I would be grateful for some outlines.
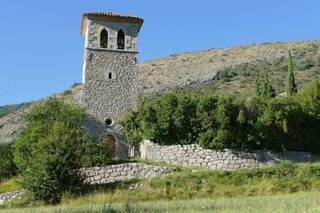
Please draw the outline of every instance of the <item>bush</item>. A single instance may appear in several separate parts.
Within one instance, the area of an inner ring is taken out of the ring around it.
[[[199,100],[197,107],[197,116],[199,120],[201,128],[199,134],[198,141],[201,146],[205,148],[209,148],[216,149],[236,147],[236,144],[234,144],[234,134],[231,133],[237,129],[237,123],[238,109],[236,105],[232,101],[230,98],[220,97],[204,97]]]
[[[5,178],[7,178],[16,174],[16,166],[13,160],[13,144],[0,144],[0,179]]]
[[[197,127],[198,123],[196,119],[196,106],[197,100],[195,97],[181,96],[177,96],[169,93],[155,100],[145,104],[140,108],[138,115],[138,119],[140,122],[140,130],[142,138],[149,139],[160,144],[189,144],[195,142],[197,135]]]
[[[125,115],[124,119],[121,123],[123,127],[122,132],[126,140],[130,145],[134,147],[138,147],[142,139],[141,133],[139,129],[140,128],[140,124],[137,112],[132,111],[128,111]]]
[[[82,166],[83,143],[85,144],[88,137],[82,129],[82,125],[84,116],[84,110],[66,103],[61,102],[56,99],[49,99],[38,105],[26,116],[26,127],[23,131],[19,140],[17,141],[14,154],[16,163],[22,177],[22,185],[28,192],[31,199],[42,200],[48,203],[58,203],[63,193],[68,192],[72,193],[78,191],[82,184],[82,180],[78,171]]]
[[[83,166],[86,167],[100,166],[108,164],[113,156],[112,157],[112,152],[110,144],[111,144],[108,140],[108,138],[104,138],[97,142],[89,142],[85,144],[84,149],[84,154],[82,158],[83,160]]]
[[[225,96],[191,96],[185,93],[177,94],[169,93],[152,100],[146,101],[139,107],[139,111],[127,121],[126,127],[124,130],[126,135],[134,136],[132,129],[141,137],[162,145],[183,144],[189,144],[197,142],[204,148],[217,149],[229,148],[234,149],[264,149],[278,151],[307,151],[315,153],[320,153],[320,135],[319,131],[320,125],[320,80],[314,80],[312,84],[303,92],[296,96],[290,97],[271,97],[274,95],[267,95],[264,97],[256,97],[248,99],[233,99]],[[131,125],[135,128],[130,129],[126,128]]]

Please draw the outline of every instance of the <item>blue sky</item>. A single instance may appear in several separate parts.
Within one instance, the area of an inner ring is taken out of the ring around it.
[[[83,0],[25,0],[2,0],[0,4],[0,18],[1,22],[0,33],[0,105],[11,104],[37,100],[69,88],[73,83],[81,81],[83,46],[83,37],[79,35],[81,17],[84,12],[101,11],[108,11],[138,16],[142,17],[145,21],[139,36],[139,60],[144,61],[163,57],[172,54],[213,48],[228,47],[258,43],[280,41],[320,40],[319,14],[320,0],[306,0],[302,1],[294,0],[206,0]]]

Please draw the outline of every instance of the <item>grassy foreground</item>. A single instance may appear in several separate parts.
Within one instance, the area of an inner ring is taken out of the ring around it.
[[[200,212],[235,212],[239,213],[256,212],[305,212],[320,212],[320,192],[301,192],[288,195],[264,196],[236,198],[199,199],[187,200],[160,201],[138,202],[130,203],[130,202],[95,204],[90,203],[79,205],[62,205],[51,207],[26,208],[24,209],[5,209],[0,212],[2,213],[13,212],[31,213],[46,212],[76,213],[94,212],[92,213],[112,212],[116,213],[121,212],[179,212],[183,213]]]
[[[249,209],[257,209],[266,212],[265,210],[280,206],[280,211],[290,207],[294,211],[299,212],[301,208],[315,211],[320,205],[320,164],[295,164],[288,162],[283,162],[279,165],[248,169],[242,169],[231,171],[220,171],[191,168],[180,168],[178,172],[168,176],[141,180],[134,180],[126,182],[120,182],[98,186],[88,187],[82,193],[75,196],[67,194],[63,197],[60,205],[55,207],[45,207],[44,202],[38,201],[31,201],[27,197],[6,203],[3,210],[5,212],[17,212],[21,211],[32,212],[115,212],[119,211],[142,212],[179,212],[213,211],[227,211],[240,210],[237,212],[245,212]],[[132,185],[138,185],[140,186],[132,191]],[[13,209],[27,207],[24,209],[15,210]]]
[[[1,180],[0,178],[0,194],[8,192],[17,190],[21,188],[17,182],[17,178],[11,178],[13,179]]]

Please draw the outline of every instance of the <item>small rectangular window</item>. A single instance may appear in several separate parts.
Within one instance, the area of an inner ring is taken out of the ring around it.
[[[110,71],[108,74],[108,79],[112,79],[112,73]]]

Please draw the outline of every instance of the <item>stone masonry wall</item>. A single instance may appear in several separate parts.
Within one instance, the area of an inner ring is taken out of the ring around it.
[[[146,140],[141,145],[140,150],[142,158],[151,160],[168,162],[169,163],[184,165],[190,165],[213,169],[221,169],[228,170],[242,168],[258,167],[270,164],[271,163],[278,163],[284,160],[289,160],[293,162],[313,162],[320,161],[320,156],[315,155],[305,152],[289,152],[277,153],[269,151],[254,151],[250,152],[229,150],[228,149],[220,150],[216,150],[204,149],[198,145],[182,145],[161,146]]]
[[[110,183],[118,181],[128,181],[137,178],[148,178],[160,176],[165,176],[172,173],[177,169],[174,167],[158,166],[154,166],[145,164],[137,163],[123,163],[125,164],[110,165],[102,167],[97,167],[85,168],[81,169],[81,173],[85,178],[84,182],[88,184],[103,184]],[[24,189],[1,194],[0,195],[0,206],[6,202],[19,197],[24,193]]]
[[[119,30],[123,31],[125,35],[125,44],[124,46],[126,51],[137,51],[138,47],[138,24],[136,23],[128,23],[100,21],[96,21],[90,20],[88,26],[88,30],[87,41],[86,43],[88,48],[100,48],[100,34],[103,29],[107,30],[108,34],[108,47],[106,48],[113,50],[117,50],[118,52],[117,45],[117,35]]]
[[[89,20],[85,44],[83,67],[83,78],[84,88],[82,102],[86,110],[86,115],[85,126],[89,131],[95,140],[99,140],[104,135],[108,133],[112,134],[116,139],[115,155],[117,158],[128,157],[128,147],[121,136],[121,127],[119,123],[123,118],[125,112],[131,109],[135,110],[137,106],[138,92],[138,64],[137,60],[138,54],[137,50],[138,40],[138,23],[133,23],[113,22],[105,21]],[[100,34],[103,29],[107,30],[108,34],[108,44],[107,48],[100,48]],[[119,29],[123,31],[125,35],[125,41],[124,49],[117,49],[117,38]]]
[[[175,171],[175,167],[155,166],[145,164],[135,163],[126,163],[124,164],[110,165],[102,167],[94,167],[90,168],[82,169],[82,171],[85,176],[85,182],[89,184],[101,184],[110,183],[118,181],[127,181],[136,178],[147,178],[159,176],[163,176],[168,175]]]
[[[101,51],[93,50],[89,52],[89,59],[91,62],[86,64],[86,82],[84,85],[84,93],[83,102],[88,114],[93,121],[90,122],[89,128],[95,137],[99,137],[104,132],[111,130],[119,131],[120,127],[117,122],[121,120],[127,109],[135,109],[138,96],[137,91],[137,64],[136,59],[137,55],[133,53],[108,51],[108,50]],[[114,125],[110,127],[106,127],[105,122],[106,118],[110,118],[114,121]],[[108,73],[112,73],[112,79],[108,79]]]
[[[4,204],[6,202],[12,200],[21,196],[24,192],[24,190],[16,190],[18,191],[14,191],[6,193],[0,194],[0,205]]]
[[[101,136],[109,132],[111,132],[117,138],[116,149],[116,157],[127,157],[129,152],[125,148],[120,135],[121,126],[119,124],[127,110],[136,108],[136,104],[138,96],[137,91],[137,54],[135,53],[108,51],[110,50],[87,50],[89,55],[87,60],[91,62],[86,62],[86,71],[84,89],[83,100],[87,115],[85,123],[86,127],[95,139],[99,140]],[[111,118],[113,122],[112,126],[107,126],[105,122],[107,118]],[[112,79],[108,79],[109,73],[112,73]]]

